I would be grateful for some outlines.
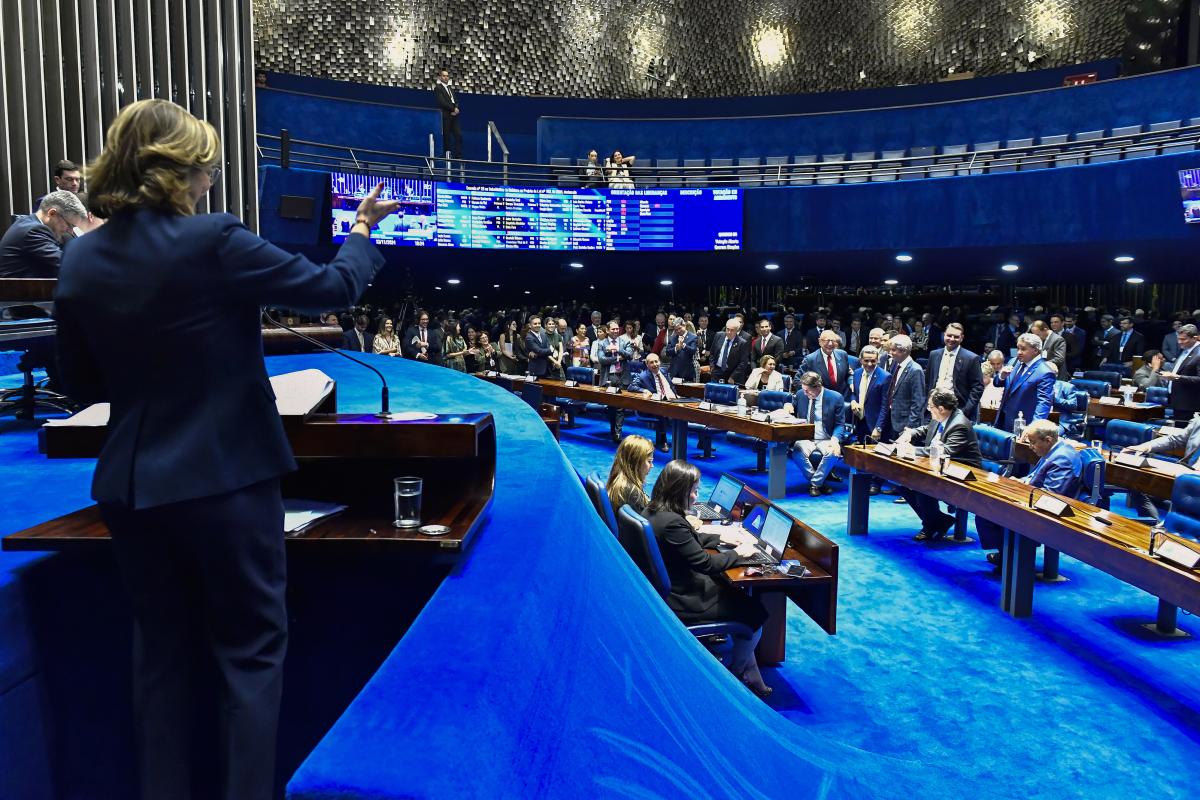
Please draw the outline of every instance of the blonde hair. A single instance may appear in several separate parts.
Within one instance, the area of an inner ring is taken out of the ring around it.
[[[649,501],[645,493],[642,475],[642,468],[645,463],[654,453],[654,445],[646,438],[635,434],[623,438],[617,449],[607,482],[606,490],[614,510],[618,509],[633,490],[640,494],[644,504]]]
[[[180,106],[162,99],[150,99],[132,103],[122,109],[107,131],[104,151],[87,171],[90,201],[96,213],[105,218],[125,208],[147,207],[186,216],[194,214],[195,204],[191,195],[191,174],[193,170],[209,168],[217,163],[220,155],[220,143],[215,129],[207,122],[197,119]]]

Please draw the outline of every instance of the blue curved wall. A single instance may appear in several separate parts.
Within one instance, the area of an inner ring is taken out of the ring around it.
[[[901,149],[918,146],[966,143],[1078,132],[1126,125],[1200,116],[1200,67],[1195,67],[1074,87],[914,107],[736,119],[734,110],[712,119],[597,119],[544,117],[538,121],[538,161],[546,164],[551,157],[582,157],[593,147],[603,152],[615,149],[644,158],[698,158],[839,153]]]
[[[336,97],[316,96],[260,87],[256,92],[257,131],[278,136],[280,129],[288,129],[292,138],[328,144],[385,151],[423,154],[428,153],[428,137],[430,133],[441,134],[441,114],[435,109],[381,104]]]

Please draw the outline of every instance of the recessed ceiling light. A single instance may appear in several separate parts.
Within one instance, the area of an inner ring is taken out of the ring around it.
[[[595,288],[595,286],[594,285],[590,285],[589,288],[589,290],[594,290]]]
[[[895,256],[895,260],[898,262],[905,263],[911,262],[913,258],[912,254],[902,253]]]
[[[580,262],[570,262],[569,267],[576,269],[582,269],[584,265]]]
[[[1131,263],[1136,259],[1132,256],[1126,255],[1121,255],[1114,258],[1115,263]]]
[[[898,280],[896,279],[887,279],[884,281],[885,285],[893,286],[898,284]]]
[[[1007,272],[1015,272],[1019,270],[1019,265],[1012,263],[1007,263],[1001,266],[1002,271]]]
[[[1132,276],[1126,279],[1127,283],[1137,285],[1144,283],[1144,279],[1142,277]]]
[[[456,278],[452,278],[447,280],[447,283],[451,285],[457,285],[461,283],[461,280]]]
[[[434,286],[435,290],[441,291],[443,287],[439,286]]]
[[[498,284],[493,284],[493,288],[496,289],[500,288],[500,285]]]
[[[478,299],[478,295],[473,295],[472,298],[474,299]]]
[[[526,295],[532,294],[530,290],[525,290],[524,293]]]
[[[662,279],[664,280],[660,280],[660,285],[665,286],[671,286],[673,283],[673,281],[669,279]]]
[[[765,269],[769,271],[774,271],[779,269],[780,265],[776,263],[769,263],[765,265]]]

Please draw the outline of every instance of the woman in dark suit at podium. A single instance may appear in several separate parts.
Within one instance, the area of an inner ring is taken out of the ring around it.
[[[325,266],[285,252],[255,235],[230,214],[195,214],[195,206],[219,177],[220,145],[214,128],[163,99],[126,105],[108,129],[105,148],[88,173],[91,202],[110,222],[77,242],[63,257],[56,299],[60,364],[70,395],[84,403],[110,402],[107,438],[95,468],[92,493],[112,534],[113,550],[135,617],[134,692],[137,751],[142,794],[146,798],[190,798],[195,777],[217,784],[196,790],[205,797],[272,798],[276,731],[287,633],[283,517],[279,477],[296,468],[264,366],[259,307],[273,304],[302,309],[347,308],[355,303],[383,260],[368,239],[369,230],[398,203],[377,201],[380,186],[360,203],[355,224],[335,259]],[[190,763],[198,648],[210,654],[219,673],[218,747],[220,765]]]

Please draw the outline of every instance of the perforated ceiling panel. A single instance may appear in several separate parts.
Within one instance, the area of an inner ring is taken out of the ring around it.
[[[483,93],[591,97],[675,97],[802,93],[932,82],[953,72],[972,71],[982,76],[1119,56],[1125,35],[1122,0],[771,0],[760,2],[718,2],[714,0],[566,0],[550,3],[521,0],[381,0],[371,4],[310,0],[254,0],[257,68],[310,76],[420,88],[429,88],[439,67],[448,66],[459,89]]]

